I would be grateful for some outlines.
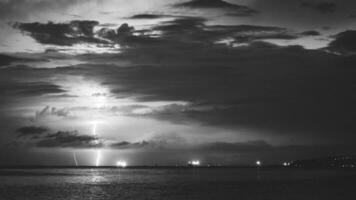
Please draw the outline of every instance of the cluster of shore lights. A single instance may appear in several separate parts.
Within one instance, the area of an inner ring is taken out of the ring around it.
[[[127,162],[122,160],[120,160],[116,162],[116,166],[119,167],[123,168],[127,167]]]
[[[124,168],[128,166],[126,161],[122,160],[120,160],[116,162],[116,166],[122,168]],[[198,160],[190,160],[189,162],[188,160],[188,165],[191,166],[200,166],[201,164],[202,163]],[[257,167],[263,166],[262,165],[262,161],[258,160],[255,163]],[[289,166],[291,166],[291,163],[289,162],[283,162],[282,165],[286,167]],[[210,166],[209,164],[208,166]],[[76,161],[76,158],[75,159]],[[76,164],[77,166],[77,163]]]
[[[188,165],[193,166],[200,166],[200,161],[198,160],[190,160],[192,161],[188,161]]]

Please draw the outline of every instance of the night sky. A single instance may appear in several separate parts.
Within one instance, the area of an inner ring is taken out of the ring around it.
[[[79,165],[114,165],[119,160],[125,160],[131,165],[168,165],[185,164],[188,160],[197,159],[204,163],[227,165],[252,164],[258,159],[266,163],[279,163],[290,160],[327,156],[356,154],[356,23],[356,2],[352,0],[192,0],[34,0],[0,0],[0,165],[75,165],[75,157]]]

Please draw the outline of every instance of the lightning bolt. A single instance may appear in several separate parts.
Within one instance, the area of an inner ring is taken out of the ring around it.
[[[100,166],[101,154],[101,150],[97,150],[96,154],[97,152],[96,163],[96,167]]]
[[[101,154],[101,150],[99,149],[97,150],[96,151],[96,161],[95,163],[96,167],[100,166]],[[95,138],[97,135],[97,122],[94,122],[93,126],[93,130],[92,131]]]
[[[78,162],[76,157],[76,153],[74,151],[73,153],[73,157],[76,167],[78,167]]]

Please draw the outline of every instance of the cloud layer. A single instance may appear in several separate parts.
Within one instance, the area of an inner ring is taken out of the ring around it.
[[[33,145],[37,147],[44,148],[98,148],[103,146],[102,142],[99,138],[92,136],[80,134],[76,131],[60,131],[54,132],[48,128],[44,127],[31,126],[22,127],[17,130],[18,135],[17,137],[17,141],[25,143],[27,145]]]
[[[222,26],[205,24],[205,19],[194,17],[180,17],[163,23],[149,29],[137,30],[127,24],[120,25],[116,31],[109,29],[102,36],[114,43],[118,42],[127,47],[118,55],[111,56],[99,55],[91,60],[101,63],[114,63],[119,60],[131,61],[131,66],[127,68],[109,64],[99,68],[95,64],[82,66],[78,68],[70,68],[63,73],[80,74],[84,71],[88,76],[101,78],[111,88],[111,92],[118,97],[133,97],[139,101],[183,101],[191,103],[181,110],[170,110],[166,112],[146,113],[146,116],[177,122],[194,120],[204,124],[231,128],[244,127],[280,133],[291,134],[298,132],[305,135],[312,131],[317,138],[324,134],[331,139],[336,132],[342,132],[347,139],[356,128],[351,121],[354,115],[353,75],[355,72],[351,66],[356,62],[354,56],[335,55],[321,50],[307,50],[300,46],[280,46],[263,41],[269,39],[280,39],[291,40],[318,34],[314,30],[299,34],[280,27],[241,25]],[[348,52],[352,51],[353,31],[347,31],[337,35],[329,45],[329,49],[341,49]],[[74,34],[90,37],[94,36],[92,24],[88,27],[88,21],[83,21]],[[157,38],[150,35],[155,31],[161,32]],[[51,27],[55,24],[42,24],[40,26]],[[33,24],[22,24],[26,27]],[[63,27],[68,27],[72,22]]]

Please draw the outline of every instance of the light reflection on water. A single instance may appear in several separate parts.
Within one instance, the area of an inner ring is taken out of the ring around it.
[[[46,169],[0,170],[0,200],[19,199],[37,200],[46,199],[62,200],[111,199],[218,199],[222,196],[244,199],[299,199],[290,197],[291,193],[302,199],[309,199],[308,194],[312,192],[323,196],[319,198],[328,199],[338,194],[348,192],[348,187],[353,187],[355,181],[356,171],[304,170],[262,169],[258,172],[254,169],[126,169],[116,168],[110,169],[95,168],[91,169]],[[259,172],[259,180],[256,176]],[[326,193],[325,187],[329,187]]]

